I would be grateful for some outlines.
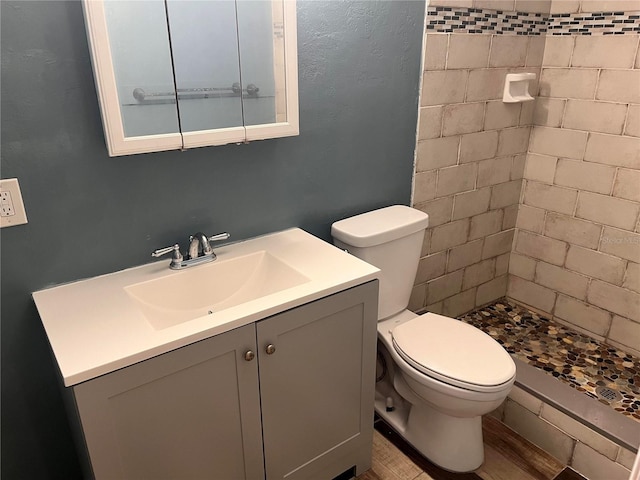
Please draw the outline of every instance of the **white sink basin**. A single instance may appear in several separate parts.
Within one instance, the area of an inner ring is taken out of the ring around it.
[[[295,228],[216,248],[217,261],[179,270],[169,270],[169,260],[164,260],[133,268],[35,292],[33,296],[65,384],[70,386],[250,323],[378,278],[378,269],[300,229]]]
[[[170,274],[164,277],[124,287],[128,294],[134,299],[153,327],[157,329],[162,329],[216,312],[308,282],[309,278],[264,250],[227,260],[219,260]]]

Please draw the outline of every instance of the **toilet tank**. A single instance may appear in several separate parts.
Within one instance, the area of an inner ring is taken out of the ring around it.
[[[346,250],[353,255],[381,269],[378,319],[382,320],[407,309],[419,262],[425,230],[428,225],[428,215],[411,207],[396,205],[369,212],[342,220],[334,223],[331,230],[335,246]]]

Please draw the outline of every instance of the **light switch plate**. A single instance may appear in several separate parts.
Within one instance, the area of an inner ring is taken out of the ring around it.
[[[12,179],[4,179],[0,180],[0,228],[24,224],[28,223],[19,185],[17,177]]]

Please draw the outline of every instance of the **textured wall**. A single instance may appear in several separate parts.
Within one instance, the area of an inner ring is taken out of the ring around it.
[[[235,240],[298,225],[328,240],[331,222],[362,211],[410,200],[424,3],[411,1],[298,2],[300,105],[301,134],[297,137],[229,146],[111,158],[106,154],[84,29],[81,4],[77,1],[1,2],[2,92],[2,178],[19,177],[29,220],[29,224],[2,230],[2,478],[75,478],[79,474],[45,336],[29,293],[53,284],[106,273],[150,261],[150,251],[181,240],[199,229],[211,233],[228,230]]]
[[[640,354],[640,137],[640,57],[638,51],[640,36],[637,32],[619,35],[603,35],[594,30],[593,35],[547,36],[540,88],[524,176],[523,198],[517,221],[518,231],[510,264],[509,295],[587,333],[633,353]]]

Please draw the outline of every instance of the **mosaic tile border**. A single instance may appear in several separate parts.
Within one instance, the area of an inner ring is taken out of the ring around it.
[[[426,33],[463,33],[513,35],[592,35],[596,34],[607,35],[640,34],[640,12],[613,12],[544,14],[540,13],[514,12],[474,8],[429,6],[427,10]]]
[[[608,35],[619,35],[627,33],[640,33],[640,12],[598,12],[600,13],[560,14],[552,14],[549,19],[548,34],[553,35],[570,35],[574,34],[585,35],[599,34]]]
[[[636,358],[620,349],[595,340],[568,327],[556,323],[509,300],[502,299],[497,302],[464,315],[459,319],[484,331],[497,341],[512,355],[523,362],[542,371],[621,414],[640,423],[640,358]],[[597,393],[599,387],[605,387],[619,392],[621,398],[613,400],[601,397]]]

